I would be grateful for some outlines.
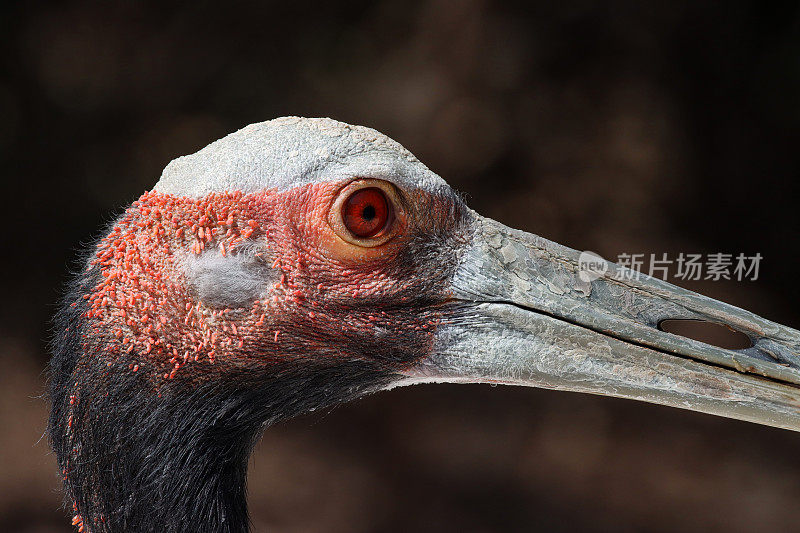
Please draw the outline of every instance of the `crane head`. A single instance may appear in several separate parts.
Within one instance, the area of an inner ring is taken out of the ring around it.
[[[240,431],[382,389],[425,382],[496,383],[576,391],[637,399],[800,431],[800,333],[742,310],[606,262],[587,274],[578,252],[535,235],[510,228],[470,210],[450,186],[396,142],[373,130],[329,120],[291,117],[253,124],[169,164],[153,190],[142,195],[115,221],[90,254],[59,317],[53,364],[51,432],[64,474],[72,488],[92,483],[103,465],[82,474],[72,451],[94,439],[114,451],[124,437],[172,424],[170,444],[158,453],[177,454],[175,442],[201,425],[214,429],[215,438],[249,450],[254,436]],[[659,324],[668,319],[694,319],[722,324],[749,336],[751,348],[730,351],[661,330]],[[72,496],[85,510],[97,495],[91,492]],[[179,460],[190,463],[194,456],[187,451]],[[154,460],[151,450],[140,461]]]
[[[214,380],[228,372],[270,372],[272,365],[289,361],[309,367],[359,361],[376,368],[386,386],[428,381],[491,382],[537,386],[630,397],[787,427],[798,425],[798,333],[732,307],[606,263],[596,272],[582,271],[578,253],[537,236],[507,228],[468,209],[458,194],[403,147],[378,132],[325,119],[287,118],[251,125],[169,165],[153,190],[134,202],[99,245],[90,264],[99,270],[98,283],[88,292],[89,342],[96,343],[115,372],[144,372],[156,388],[170,379],[191,382]],[[728,351],[659,330],[659,324],[666,319],[696,319],[720,323],[747,334],[754,344],[748,351]]]

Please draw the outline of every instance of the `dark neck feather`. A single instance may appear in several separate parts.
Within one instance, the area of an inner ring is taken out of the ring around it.
[[[51,412],[48,431],[63,474],[67,495],[86,531],[91,533],[152,531],[167,532],[246,532],[249,528],[246,498],[246,471],[249,454],[264,427],[279,420],[358,397],[387,385],[392,376],[363,361],[340,361],[334,364],[301,366],[291,362],[276,363],[267,374],[262,370],[242,368],[226,373],[224,380],[194,383],[176,381],[155,391],[145,373],[115,372],[99,354],[83,353],[80,293],[84,293],[79,282],[68,301],[79,305],[66,305],[56,318],[57,332],[51,369]]]

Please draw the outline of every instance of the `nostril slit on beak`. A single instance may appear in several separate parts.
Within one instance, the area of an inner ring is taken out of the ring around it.
[[[665,319],[658,324],[658,329],[670,333],[726,349],[747,349],[753,346],[751,339],[744,333],[734,330],[728,326],[718,323],[692,319]]]

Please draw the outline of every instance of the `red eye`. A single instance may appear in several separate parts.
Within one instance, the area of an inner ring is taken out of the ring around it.
[[[342,218],[345,228],[356,237],[364,239],[374,237],[384,230],[390,217],[390,204],[384,192],[378,188],[364,188],[353,193],[342,205]]]

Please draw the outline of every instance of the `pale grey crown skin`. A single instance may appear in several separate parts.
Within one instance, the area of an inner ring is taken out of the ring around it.
[[[445,181],[429,169],[399,143],[373,129],[361,126],[354,126],[327,118],[282,117],[273,120],[251,124],[212,143],[193,154],[177,158],[168,164],[153,190],[160,193],[196,198],[215,192],[230,192],[255,193],[266,189],[283,190],[310,183],[344,180],[359,177],[384,179],[404,188],[415,188],[434,192],[449,188]]]

